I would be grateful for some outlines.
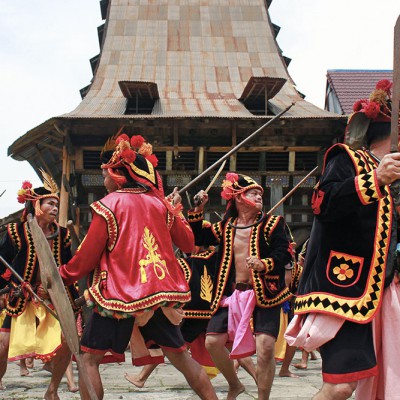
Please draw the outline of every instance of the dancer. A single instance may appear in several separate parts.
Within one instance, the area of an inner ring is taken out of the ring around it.
[[[267,216],[262,213],[262,187],[250,177],[233,173],[228,173],[223,183],[222,197],[227,200],[227,211],[223,220],[208,227],[203,225],[203,209],[209,198],[202,190],[198,194],[201,203],[188,213],[188,219],[194,233],[197,245],[218,245],[217,271],[214,287],[212,306],[213,314],[207,328],[206,346],[212,357],[215,364],[227,380],[229,387],[227,400],[233,400],[244,391],[244,387],[238,378],[231,359],[244,357],[257,353],[257,380],[259,400],[268,400],[275,372],[275,363],[274,354],[275,342],[279,331],[281,304],[292,295],[285,286],[285,266],[292,260],[290,244],[286,234],[283,218],[271,215]],[[253,314],[255,342],[250,327],[250,319]],[[225,346],[228,341],[234,342],[230,354]]]
[[[50,361],[53,365],[53,372],[49,386],[43,398],[54,400],[58,399],[58,388],[71,356],[67,343],[63,340],[60,325],[42,304],[36,301],[22,288],[17,296],[17,288],[20,282],[5,266],[0,265],[0,274],[12,284],[15,290],[8,296],[6,307],[6,316],[0,330],[0,382],[7,370],[7,360],[15,361],[31,357],[39,358],[45,361]],[[32,236],[26,218],[28,213],[35,216],[47,239],[57,264],[65,263],[71,258],[70,245],[70,239],[67,229],[59,226],[56,221],[59,203],[58,190],[56,184],[48,174],[42,172],[44,178],[45,186],[40,188],[33,189],[31,184],[25,180],[18,194],[18,200],[26,205],[21,223],[11,223],[7,225],[7,233],[3,238],[0,244],[0,254],[33,289],[41,299],[49,300],[49,296],[41,284],[38,262]],[[71,300],[77,296],[76,289],[72,286],[68,288]]]
[[[364,400],[373,399],[390,399],[398,397],[398,376],[395,370],[400,354],[397,346],[393,346],[390,337],[399,329],[400,311],[399,300],[400,292],[396,277],[395,252],[397,241],[397,214],[395,206],[399,199],[393,183],[400,179],[400,153],[390,153],[391,82],[384,80],[379,82],[369,99],[356,102],[346,130],[346,144],[336,144],[327,151],[320,180],[315,189],[311,205],[315,216],[295,306],[296,315],[285,335],[292,345],[298,345],[308,351],[320,347],[322,362],[323,386],[313,399],[348,399],[356,388],[356,398]]]
[[[193,234],[181,212],[180,197],[176,191],[165,200],[161,178],[155,168],[157,161],[151,147],[140,135],[130,139],[125,133],[106,143],[103,153],[103,169],[104,184],[109,194],[91,205],[93,218],[86,237],[71,261],[60,267],[60,273],[65,283],[71,283],[94,271],[93,282],[85,294],[94,311],[85,327],[81,342],[83,364],[91,379],[98,398],[102,399],[104,395],[99,366],[105,353],[109,350],[116,359],[122,360],[131,336],[135,321],[163,351],[174,366],[183,373],[189,384],[202,399],[213,400],[218,398],[205,372],[189,355],[178,325],[184,312],[179,312],[181,306],[190,299],[189,288],[173,252],[173,244],[189,254],[194,248]],[[86,388],[81,385],[80,392],[83,399],[89,398]]]

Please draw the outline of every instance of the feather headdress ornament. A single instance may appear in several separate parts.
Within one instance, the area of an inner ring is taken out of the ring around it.
[[[31,201],[35,211],[36,216],[43,214],[43,213],[40,207],[40,200],[46,198],[55,198],[59,201],[59,191],[58,186],[52,176],[42,169],[39,169],[43,179],[43,187],[33,189],[31,182],[25,180],[22,184],[22,188],[18,190],[17,195],[17,201],[23,204]],[[23,214],[23,219],[25,217]]]

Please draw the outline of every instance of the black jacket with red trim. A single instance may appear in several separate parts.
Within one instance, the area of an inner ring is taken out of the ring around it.
[[[393,203],[388,186],[379,187],[376,176],[377,163],[367,150],[355,151],[343,144],[338,144],[331,147],[326,153],[321,177],[314,191],[312,206],[315,216],[295,305],[295,313],[299,314],[313,312],[329,313],[355,322],[366,323],[372,319],[379,305],[385,281],[390,282],[393,275],[393,265],[397,233],[397,225]]]
[[[259,258],[265,266],[265,270],[261,272],[252,271],[252,281],[256,297],[257,306],[266,308],[281,304],[291,296],[289,289],[285,286],[285,265],[292,261],[290,242],[286,234],[284,218],[272,215],[265,217],[262,221],[251,228],[249,255]],[[229,296],[233,293],[235,280],[234,237],[235,229],[230,223],[234,221],[229,218],[213,224],[203,224],[203,212],[188,211],[188,221],[192,228],[195,237],[196,245],[218,245],[217,272],[214,281],[214,292],[211,306],[212,312],[216,311],[223,296]]]

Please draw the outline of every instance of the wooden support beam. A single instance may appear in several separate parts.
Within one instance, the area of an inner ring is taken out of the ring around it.
[[[62,148],[49,144],[45,142],[40,142],[40,145],[47,148],[51,149],[53,151],[60,153],[62,153]]]
[[[51,170],[44,159],[39,148],[38,149],[38,145],[36,143],[35,148],[36,150],[39,158],[42,165],[41,166],[44,170],[52,176],[53,176],[53,174]]]
[[[202,145],[198,150],[199,154],[198,161],[198,172],[200,173],[204,171],[205,161],[205,149]]]
[[[166,171],[172,171],[173,159],[173,151],[171,150],[167,150],[166,153]]]
[[[262,146],[251,146],[237,150],[240,152],[260,152],[264,151],[269,152],[288,152],[292,151],[309,152],[316,152],[321,151],[322,148],[319,146]],[[176,150],[181,153],[184,152],[191,152],[196,151],[197,147],[191,146],[157,146],[152,148],[154,152],[170,151],[174,151]],[[212,146],[208,147],[204,147],[206,152],[228,152],[233,147],[227,146]]]
[[[237,125],[235,121],[231,121],[231,138],[232,148],[236,146],[237,144]],[[237,159],[237,152],[230,157],[230,164],[228,169],[232,171],[236,171]]]
[[[296,153],[294,151],[290,151],[289,154],[289,162],[288,171],[291,171],[289,172],[295,171],[295,163]]]
[[[176,159],[177,158],[179,154],[179,138],[178,125],[176,121],[174,121],[173,126],[173,145],[174,143],[173,154]]]
[[[53,125],[55,129],[62,137],[66,137],[67,135],[67,131],[60,128],[57,124],[53,124]]]
[[[66,189],[64,183],[61,186],[60,194],[59,217],[59,222],[60,226],[67,227],[68,217],[69,195]],[[70,157],[68,153],[66,145],[63,146],[62,170],[62,177],[69,177],[70,171]]]

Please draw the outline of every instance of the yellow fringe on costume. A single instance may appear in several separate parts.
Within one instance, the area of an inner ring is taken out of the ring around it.
[[[278,360],[283,360],[283,359],[285,355],[287,343],[284,337],[284,334],[288,325],[288,314],[283,312],[283,308],[281,308],[280,315],[280,327],[278,336],[275,347],[275,359]]]
[[[0,313],[0,329],[2,325],[6,316],[6,311],[4,308]]]
[[[59,322],[46,309],[43,305],[28,301],[23,313],[17,317],[12,317],[11,326],[8,360],[13,361],[28,357],[34,357],[42,359],[45,363],[54,357],[56,350],[61,346],[61,328]]]

